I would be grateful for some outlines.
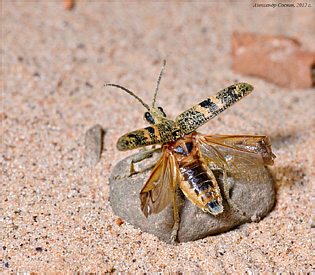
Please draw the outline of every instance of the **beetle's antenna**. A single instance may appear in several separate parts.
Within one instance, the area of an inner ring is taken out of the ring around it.
[[[104,86],[113,86],[119,88],[123,90],[129,94],[134,97],[148,110],[150,110],[149,106],[145,103],[136,95],[134,93],[127,89],[122,86],[115,84],[107,83],[109,84],[104,84]]]
[[[152,103],[152,107],[153,109],[155,104],[156,98],[156,97],[159,86],[163,72],[164,69],[166,64],[166,60],[163,61],[163,66],[160,73],[157,83],[157,84],[154,95]]]

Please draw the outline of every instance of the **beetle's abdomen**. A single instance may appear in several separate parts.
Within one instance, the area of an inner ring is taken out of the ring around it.
[[[192,162],[186,163],[187,164],[179,167],[184,179],[179,185],[182,190],[185,194],[195,205],[199,207],[204,211],[209,212],[214,215],[218,214],[223,212],[222,199],[219,187],[215,178],[211,170],[198,158]]]

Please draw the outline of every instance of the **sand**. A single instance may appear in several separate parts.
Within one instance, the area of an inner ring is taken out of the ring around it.
[[[309,50],[314,50],[312,31],[314,8],[253,8],[252,4],[236,2],[212,3],[135,3],[77,2],[73,10],[64,10],[61,2],[44,2],[2,2],[2,19],[1,56],[2,60],[1,127],[1,259],[2,271],[51,271],[94,271],[165,272],[171,271],[218,272],[264,272],[271,271],[304,272],[312,270],[311,217],[313,143],[312,145],[313,90],[288,90],[254,77],[241,76],[231,70],[230,37],[233,31],[248,32],[295,37]],[[274,179],[277,192],[277,202],[271,213],[258,223],[248,223],[226,233],[172,246],[119,220],[110,207],[108,179],[113,168],[120,160],[136,152],[120,152],[115,148],[118,137],[128,132],[146,126],[142,118],[145,109],[134,99],[122,91],[102,85],[110,82],[126,86],[150,105],[163,59],[167,62],[156,103],[172,118],[216,92],[236,82],[247,82],[255,86],[255,92],[198,130],[203,133],[216,134],[255,134],[268,135],[272,141],[273,150],[277,157],[270,171]],[[84,137],[86,130],[98,123],[105,129],[104,146],[100,161],[97,165],[89,167],[84,164]]]

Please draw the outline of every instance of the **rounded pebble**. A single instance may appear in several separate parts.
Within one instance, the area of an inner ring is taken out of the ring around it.
[[[272,208],[275,202],[275,192],[273,180],[266,167],[262,167],[244,172],[236,178],[228,177],[231,198],[244,214],[234,210],[224,199],[223,203],[224,209],[223,213],[216,216],[204,212],[188,200],[178,187],[177,194],[177,202],[181,219],[180,226],[178,233],[178,242],[185,242],[199,239],[207,236],[224,232],[247,222],[251,222],[254,216],[256,221],[267,215]],[[136,227],[140,228],[144,231],[155,235],[165,242],[169,242],[172,229],[174,223],[173,214],[173,203],[170,203],[164,210],[157,214],[152,214],[147,219],[141,211],[139,195],[140,191],[149,177],[154,164],[159,156],[159,154],[149,159],[143,161],[137,166],[142,172],[129,177],[123,176],[128,174],[131,160],[137,155],[135,154],[120,161],[114,168],[109,181],[110,187],[110,203],[115,214]],[[220,175],[216,175],[222,194],[223,187],[220,179]]]

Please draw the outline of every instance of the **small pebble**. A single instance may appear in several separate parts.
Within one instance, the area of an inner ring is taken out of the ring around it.
[[[118,226],[121,226],[124,222],[121,218],[117,218],[116,221],[115,221]]]
[[[85,150],[84,159],[86,166],[93,166],[97,164],[99,162],[102,150],[103,144],[103,138],[104,132],[102,128],[99,124],[97,124],[88,130],[85,135]]]

